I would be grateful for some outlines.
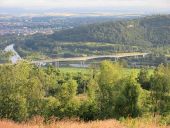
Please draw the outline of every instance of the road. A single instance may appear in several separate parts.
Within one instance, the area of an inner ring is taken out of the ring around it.
[[[94,59],[107,58],[114,58],[118,59],[119,58],[130,57],[134,57],[143,56],[143,57],[149,54],[150,53],[141,53],[135,52],[137,53],[121,53],[110,55],[104,55],[94,56],[80,57],[66,58],[61,58],[53,59],[41,60],[33,61],[31,62],[36,64],[41,63],[48,63],[57,62],[61,62],[76,61],[85,61]]]

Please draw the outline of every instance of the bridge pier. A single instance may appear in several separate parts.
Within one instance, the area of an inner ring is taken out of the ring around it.
[[[80,61],[80,67],[83,68],[85,67],[85,62],[84,61]]]
[[[43,63],[41,62],[37,62],[39,63],[35,63],[36,66],[41,67],[43,66]]]
[[[138,56],[135,56],[135,59],[138,59]]]
[[[59,61],[56,61],[55,63],[55,67],[59,68],[60,66],[60,65]]]
[[[117,57],[115,57],[115,62],[117,62],[119,58]]]
[[[143,57],[144,59],[146,55],[143,55]]]

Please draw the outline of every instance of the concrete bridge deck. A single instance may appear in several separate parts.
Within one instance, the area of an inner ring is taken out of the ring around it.
[[[58,62],[62,62],[77,61],[85,61],[94,59],[107,58],[115,58],[117,59],[127,57],[137,57],[141,56],[144,57],[150,53],[117,53],[119,54],[107,55],[92,56],[82,57],[78,57],[66,58],[62,58],[52,59],[42,60],[32,61],[33,64],[44,63],[49,63]]]

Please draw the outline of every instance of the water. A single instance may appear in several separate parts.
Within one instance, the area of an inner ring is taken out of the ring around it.
[[[81,67],[86,68],[90,66],[91,65],[87,64],[82,64],[84,65],[80,64],[69,64],[69,66],[77,68],[83,68]]]
[[[18,62],[19,60],[23,60],[22,59],[19,55],[15,50],[14,48],[14,44],[12,44],[7,46],[6,46],[4,50],[6,52],[11,52],[14,54],[10,57],[10,61],[14,64]]]

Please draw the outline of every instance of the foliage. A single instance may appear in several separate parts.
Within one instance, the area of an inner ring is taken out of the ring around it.
[[[148,90],[150,89],[150,84],[149,73],[148,69],[144,68],[143,67],[140,71],[140,72],[137,79],[139,83],[140,83],[142,88]]]
[[[60,119],[67,118],[79,118],[86,121],[91,120],[113,118],[130,117],[134,118],[143,115],[149,115],[152,111],[153,115],[158,114],[161,116],[162,122],[168,123],[169,107],[170,107],[169,100],[169,79],[170,81],[169,66],[165,66],[161,65],[155,69],[154,73],[151,77],[147,76],[151,86],[150,90],[142,89],[138,81],[138,79],[141,73],[137,76],[132,71],[132,75],[127,74],[119,63],[113,63],[109,61],[103,61],[98,69],[92,69],[85,73],[68,73],[62,72],[54,67],[50,66],[46,68],[37,67],[26,62],[20,62],[14,65],[0,65],[0,118],[4,118],[11,119],[15,121],[24,121],[36,116],[43,116],[47,122],[52,116]],[[145,71],[141,78],[145,80]]]
[[[130,77],[125,79],[124,82],[124,87],[122,91],[116,101],[116,103],[115,110],[118,115],[118,116],[131,117],[136,117],[140,115],[139,101],[141,93],[141,89],[140,86],[135,79],[135,78],[133,75],[131,76]]]
[[[153,108],[154,116],[156,115],[154,114],[169,114],[170,106],[170,94],[169,96],[170,92],[170,76],[169,72],[170,70],[169,66],[166,66],[166,67],[162,65],[159,66],[155,69],[155,70],[154,74],[151,79],[151,95],[153,104]]]
[[[113,22],[109,22],[98,24],[94,24],[86,26],[77,27],[72,29],[65,30],[58,32],[54,33],[51,37],[56,40],[61,41],[73,41],[79,42],[77,41],[97,42],[102,42],[117,43],[121,43],[126,44],[124,43],[133,44],[139,44],[143,43],[143,45],[158,44],[168,44],[170,39],[170,38],[166,36],[169,35],[170,31],[168,27],[170,23],[169,21],[170,17],[169,15],[165,16],[153,16],[141,18],[133,20],[121,21]]]
[[[122,68],[121,67],[118,63],[114,64],[110,63],[112,62],[105,61],[101,63],[100,69],[100,73],[98,79],[99,90],[98,99],[100,110],[100,114],[102,118],[106,118],[113,117],[114,115],[114,108],[117,92],[115,89],[115,86],[118,81],[122,78],[122,74],[121,72]]]

